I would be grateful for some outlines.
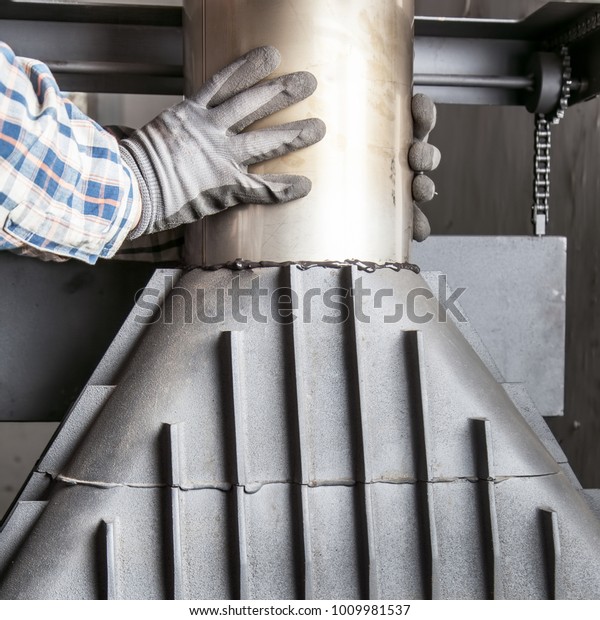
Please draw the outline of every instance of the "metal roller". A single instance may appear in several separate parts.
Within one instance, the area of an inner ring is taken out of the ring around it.
[[[314,96],[257,124],[268,125],[311,117],[321,117],[327,125],[326,139],[309,149],[253,167],[255,173],[292,173],[307,175],[313,182],[312,192],[304,199],[282,206],[244,205],[210,217],[189,228],[186,240],[187,263],[209,265],[240,259],[259,261],[316,261],[357,259],[376,262],[408,260],[412,231],[411,173],[405,158],[412,140],[411,99],[413,51],[413,0],[207,0],[185,0],[184,9],[185,74],[188,94],[195,91],[205,80],[223,66],[254,47],[268,44],[276,46],[284,58],[277,74],[303,70],[312,71],[320,84]]]

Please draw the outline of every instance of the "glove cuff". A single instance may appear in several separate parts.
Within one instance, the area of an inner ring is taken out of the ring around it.
[[[150,232],[150,229],[156,218],[156,202],[159,195],[159,186],[151,166],[147,161],[148,159],[142,146],[138,145],[134,140],[127,139],[121,141],[119,145],[119,149],[123,162],[130,170],[138,182],[141,196],[141,215],[138,224],[129,232],[127,239],[132,240]]]

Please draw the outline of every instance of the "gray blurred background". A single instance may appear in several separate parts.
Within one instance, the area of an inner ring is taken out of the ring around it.
[[[153,266],[108,262],[92,267],[77,263],[50,264],[0,253],[0,280],[6,285],[0,299],[0,406],[5,417],[16,419],[28,412],[48,421],[32,424],[13,421],[0,426],[0,517],[5,511],[64,414],[97,364],[134,302],[134,294],[149,279]],[[568,273],[565,417],[549,421],[585,488],[600,487],[599,451],[600,433],[600,256],[597,240],[600,236],[600,222],[597,205],[600,193],[600,101],[591,101],[571,109],[553,135],[552,187],[550,233],[568,238]],[[533,146],[533,118],[522,109],[439,106],[438,125],[430,140],[442,150],[442,164],[434,175],[439,195],[426,209],[435,235],[529,235]],[[81,99],[89,114],[104,124],[139,126],[178,99],[167,97],[101,95]],[[520,19],[546,2],[536,0],[416,0],[417,14]]]

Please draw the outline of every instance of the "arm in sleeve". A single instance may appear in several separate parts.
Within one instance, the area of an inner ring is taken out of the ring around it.
[[[112,258],[138,220],[141,209],[141,197],[137,182],[120,157],[117,140],[63,97],[49,69],[42,62],[17,57],[7,44],[0,43],[0,248],[27,254],[57,259],[76,258],[92,264],[99,258]]]

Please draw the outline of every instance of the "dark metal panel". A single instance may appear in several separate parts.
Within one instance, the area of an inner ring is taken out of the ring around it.
[[[527,75],[527,65],[529,57],[535,49],[535,44],[524,40],[498,40],[479,38],[456,38],[444,36],[422,36],[415,39],[414,79],[416,92],[423,92],[439,103],[457,103],[487,105],[525,105],[525,82],[530,81]],[[483,78],[497,82],[497,86],[493,87],[471,84]],[[515,88],[515,82],[520,82],[520,88]],[[507,79],[511,82],[507,88]]]
[[[153,265],[128,263],[117,261],[101,261],[94,267],[79,262],[51,263],[0,252],[0,280],[4,288],[0,301],[0,420],[19,421],[46,421],[61,420],[100,360],[134,304],[136,291],[145,286],[153,270]]]
[[[48,1],[44,2],[15,2],[11,0],[1,0],[0,5],[0,17],[7,19],[21,19],[35,21],[59,21],[79,23],[100,23],[109,24],[114,23],[136,25],[181,26],[182,17],[180,7],[135,5],[134,0],[131,5],[117,4],[113,5],[89,4],[65,2],[66,3]]]
[[[182,66],[182,46],[181,29],[177,27],[139,25],[80,23],[53,21],[9,20],[1,19],[0,24],[0,35],[3,41],[9,44],[17,54],[51,63],[74,63],[90,61],[105,63],[139,63],[143,65],[157,65],[159,69],[164,65]]]
[[[62,89],[86,92],[106,92],[152,94],[183,94],[183,59],[181,21],[181,8],[156,8],[149,11],[141,7],[115,7],[68,5],[33,5],[29,3],[19,6],[0,4],[0,40],[9,44],[18,55],[40,60],[49,65]]]
[[[575,44],[570,47],[571,61],[573,66],[576,70],[577,74],[585,77],[584,87],[578,92],[573,93],[571,103],[571,105],[588,99],[597,96],[600,91],[600,31],[582,41]]]
[[[571,4],[563,2],[549,2],[524,20],[496,19],[447,18],[427,17],[415,17],[415,36],[453,37],[466,38],[471,37],[491,39],[517,39],[533,41],[543,41],[564,31],[572,21],[579,19],[594,7],[594,3],[583,3]]]
[[[439,103],[467,104],[524,105],[525,94],[531,86],[532,77],[528,65],[529,56],[536,50],[559,50],[562,43],[570,44],[577,39],[570,47],[572,72],[575,80],[571,105],[597,95],[600,91],[600,35],[597,31],[600,24],[600,11],[590,3],[571,4],[554,2],[548,4],[522,21],[481,19],[440,19],[425,17],[415,18],[415,86]]]
[[[182,94],[183,88],[181,10],[175,7],[95,6],[18,3],[0,4],[0,39],[9,43],[18,54],[47,62],[63,90],[151,94]],[[542,48],[547,41],[558,36],[590,11],[591,4],[550,3],[523,21],[416,18],[415,85],[439,103],[457,103],[505,105],[523,105],[525,92],[531,80],[527,70],[527,60],[533,50]],[[573,62],[575,77],[585,77],[589,86],[584,97],[596,94],[594,51],[597,41],[588,41],[583,52],[575,54]]]

